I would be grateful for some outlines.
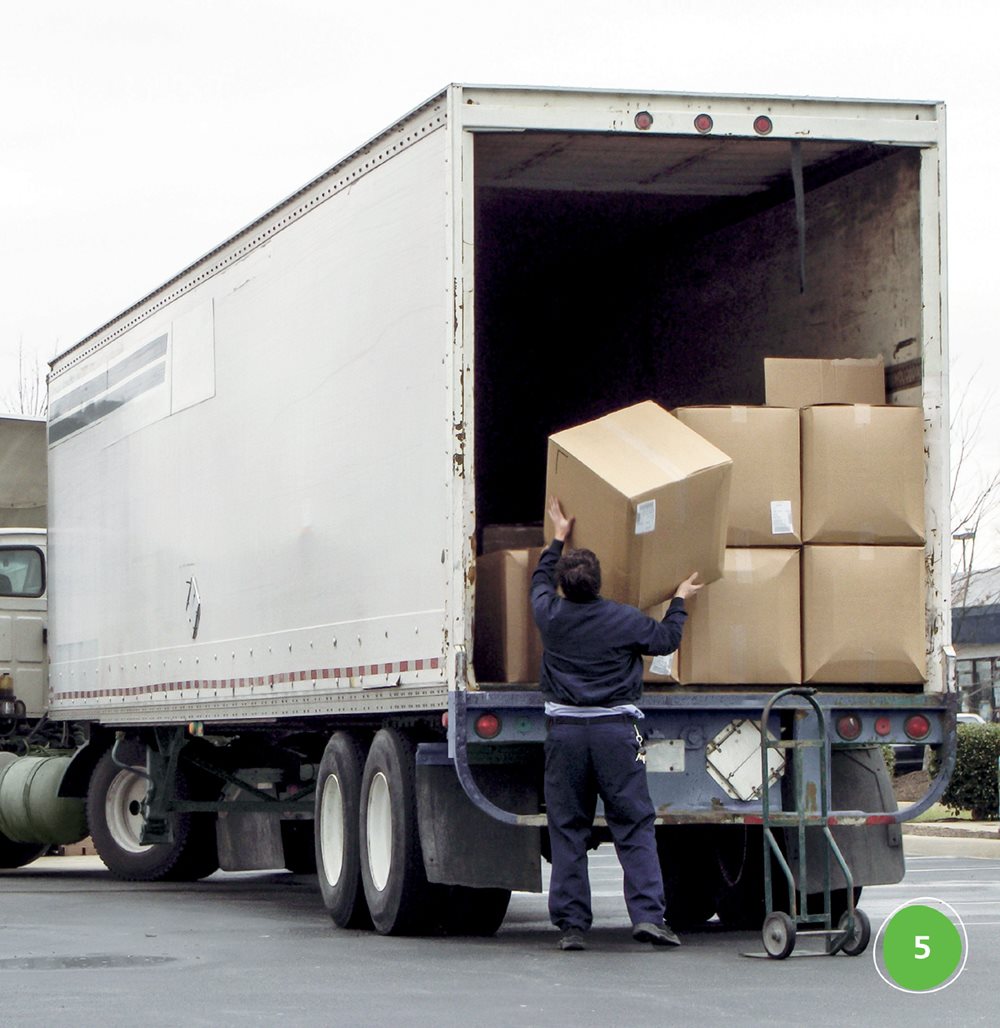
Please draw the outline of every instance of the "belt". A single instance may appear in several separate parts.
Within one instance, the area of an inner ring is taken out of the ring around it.
[[[548,717],[547,722],[548,726],[563,725],[592,725],[596,723],[616,723],[635,724],[637,720],[634,716],[622,713],[617,714],[601,715],[569,716],[564,715]]]

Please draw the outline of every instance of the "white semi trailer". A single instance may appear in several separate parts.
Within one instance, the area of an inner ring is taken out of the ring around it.
[[[548,434],[648,397],[663,405],[763,403],[763,357],[882,357],[889,400],[924,409],[927,681],[925,686],[843,685],[818,693],[831,743],[830,817],[858,885],[899,880],[903,869],[899,821],[878,743],[918,741],[942,747],[946,771],[912,816],[940,795],[953,759],[955,706],[949,664],[948,366],[946,336],[943,104],[451,85],[53,361],[49,378],[49,692],[41,716],[85,737],[59,781],[60,800],[85,804],[90,832],[108,868],[124,878],[197,877],[222,868],[316,867],[324,901],[338,926],[372,923],[379,932],[496,930],[513,889],[540,890],[545,818],[540,779],[544,718],[537,683],[501,684],[476,675],[476,564],[485,527],[540,521]],[[649,769],[672,921],[760,922],[762,898],[761,802],[732,797],[706,769],[706,748],[761,715],[774,690],[734,682],[726,688],[648,687],[647,733],[674,745],[671,769]],[[782,706],[768,727],[791,737],[802,718]],[[774,810],[793,804],[780,777],[769,790]],[[26,716],[11,736],[22,739],[36,723]],[[794,868],[800,859],[792,832],[785,847]]]

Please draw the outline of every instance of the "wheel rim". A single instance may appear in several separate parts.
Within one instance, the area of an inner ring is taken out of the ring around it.
[[[327,882],[332,886],[337,886],[342,873],[344,861],[345,832],[343,795],[338,775],[330,774],[323,788],[321,804],[320,843],[323,869]]]
[[[122,849],[131,853],[144,853],[150,849],[150,845],[144,845],[140,842],[144,821],[141,811],[141,805],[146,796],[146,780],[135,772],[123,770],[112,780],[105,799],[105,817],[108,829],[115,844]]]
[[[373,777],[369,788],[366,821],[367,849],[367,861],[372,883],[378,891],[384,890],[388,881],[391,867],[392,832],[391,799],[388,781],[384,773],[380,770]]]
[[[763,927],[762,936],[765,949],[770,956],[782,959],[788,955],[794,945],[795,926],[791,919],[779,913],[774,913],[767,918]]]

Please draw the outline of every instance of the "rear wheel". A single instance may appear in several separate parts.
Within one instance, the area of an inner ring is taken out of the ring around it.
[[[219,867],[215,831],[215,815],[210,813],[176,813],[172,815],[173,842],[145,845],[140,842],[144,819],[141,809],[149,784],[142,767],[124,768],[115,765],[109,750],[98,761],[91,778],[87,798],[87,815],[91,836],[98,854],[115,877],[128,881],[195,880],[211,874]],[[192,776],[179,769],[175,786],[177,798],[186,799],[195,795]]]
[[[717,852],[719,841],[717,831],[713,831],[714,826],[671,826],[657,830],[657,846],[663,880],[666,905],[666,920],[675,928],[688,928],[705,923],[716,913],[721,884]]]
[[[431,901],[435,892],[426,879],[418,831],[415,780],[415,750],[411,741],[395,729],[380,729],[374,738],[366,761],[362,780],[360,805],[361,871],[365,895],[374,927],[381,934],[418,933],[434,926]]]
[[[319,768],[315,815],[315,861],[318,880],[324,903],[334,922],[341,928],[372,927],[361,879],[359,816],[361,781],[365,759],[364,750],[356,738],[346,732],[335,732],[327,743]]]
[[[441,910],[441,927],[448,935],[491,936],[497,932],[504,920],[511,896],[511,890],[499,888],[476,888],[461,886],[445,886]]]

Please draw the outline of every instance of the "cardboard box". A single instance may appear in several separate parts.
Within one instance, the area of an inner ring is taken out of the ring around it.
[[[475,610],[474,667],[477,680],[484,682],[517,682],[538,683],[542,650],[541,638],[533,619],[530,603],[530,580],[542,551],[541,546],[529,549],[499,550],[476,558],[476,599]]]
[[[674,413],[676,417],[733,459],[727,542],[728,547],[773,546],[789,547],[801,544],[801,508],[799,416],[797,411],[782,408],[732,406],[679,407]]]
[[[544,535],[542,524],[488,524],[481,529],[481,543],[480,552],[484,554],[504,549],[524,549],[544,546]]]
[[[801,683],[800,599],[800,551],[796,549],[757,548],[727,549],[724,578],[708,586],[686,602],[689,612],[679,652],[679,678],[682,684],[787,686]]]
[[[916,407],[877,407],[857,405],[812,407],[802,411],[802,481],[803,541],[816,543],[917,545],[925,542],[923,412]]]
[[[768,406],[799,408],[828,403],[852,403],[885,404],[885,377],[883,359],[879,357],[872,359],[843,359],[831,360],[787,358],[765,358],[764,365],[765,386],[765,401]]]
[[[803,547],[803,681],[807,684],[897,684],[922,683],[925,679],[925,598],[924,553],[923,547],[869,546],[808,546]]]
[[[732,464],[728,456],[654,403],[647,401],[549,437],[546,496],[558,496],[567,515],[576,518],[570,545],[595,551],[602,565],[602,595],[646,609],[670,597],[680,582],[697,570],[706,582],[721,578],[728,521],[728,505]],[[551,538],[552,524],[546,519],[546,539]]]

